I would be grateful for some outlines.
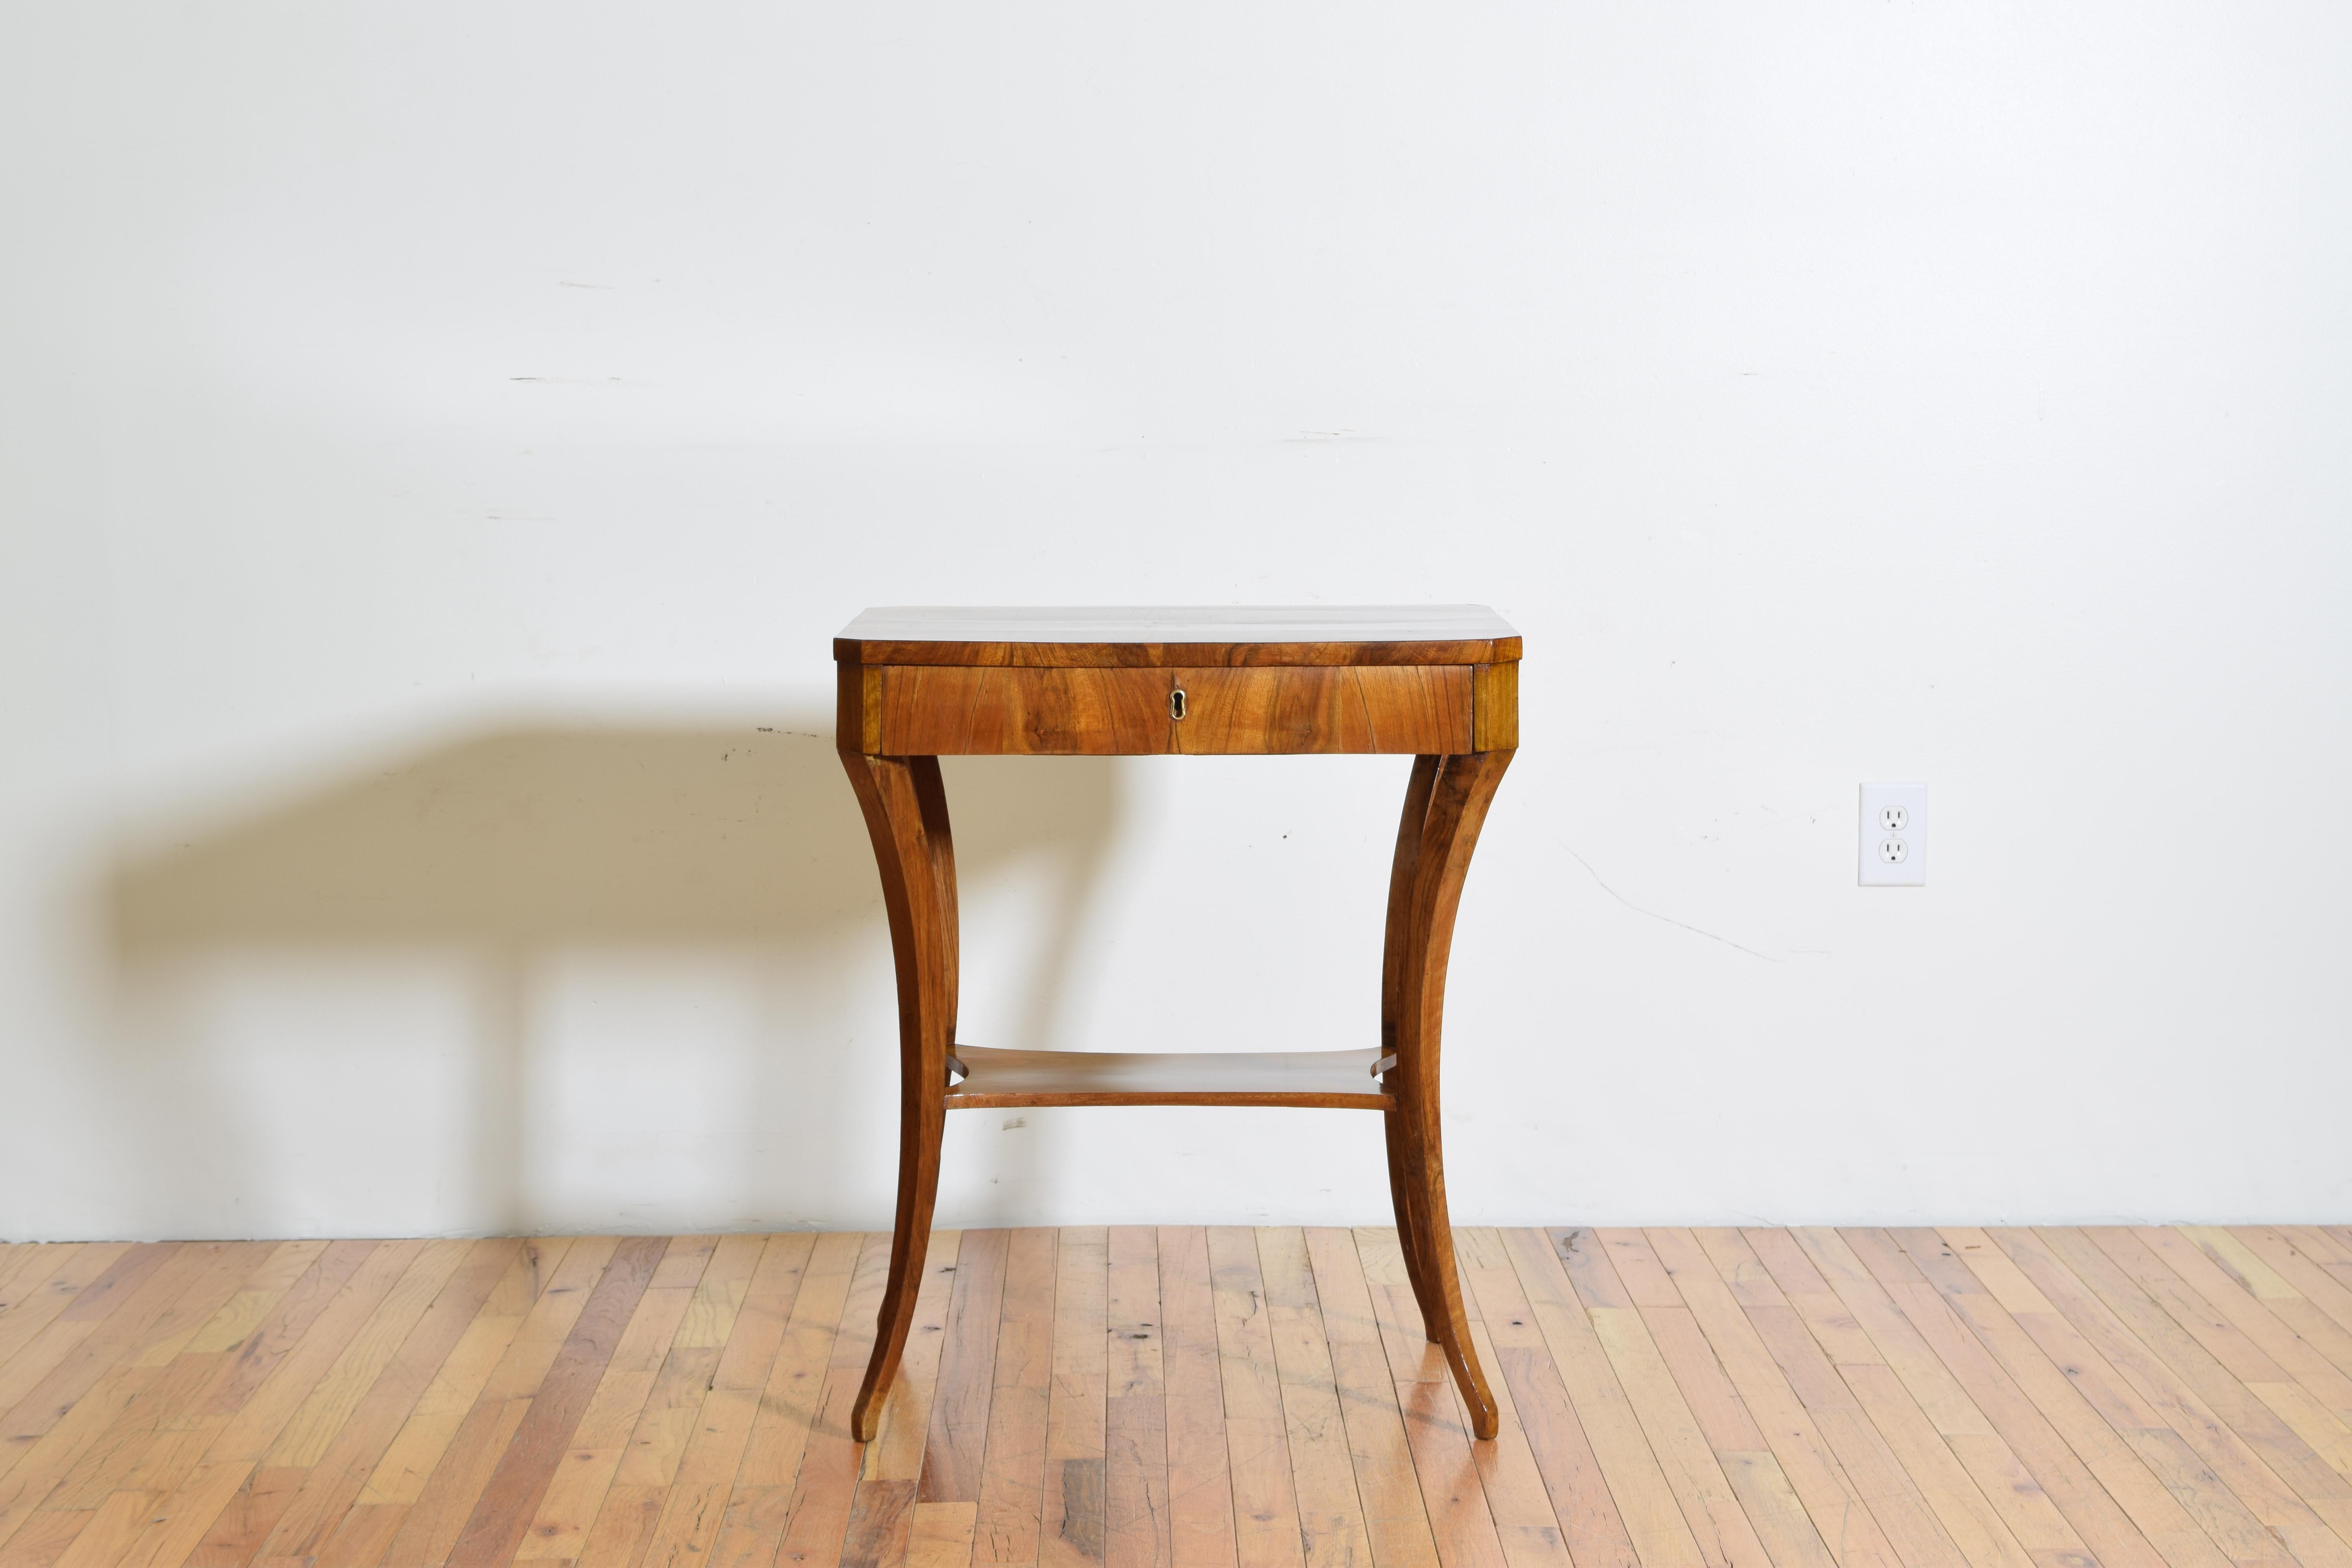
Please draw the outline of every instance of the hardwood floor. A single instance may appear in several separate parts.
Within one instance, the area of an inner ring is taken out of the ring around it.
[[[2352,1227],[1457,1231],[1465,1297],[1504,1413],[1500,1439],[1474,1445],[1439,1352],[1423,1342],[1393,1232],[1180,1227],[939,1233],[903,1365],[876,1442],[854,1445],[845,1424],[871,1342],[887,1236],[0,1246],[0,1568],[476,1568],[515,1562],[617,1568],[2352,1568]]]

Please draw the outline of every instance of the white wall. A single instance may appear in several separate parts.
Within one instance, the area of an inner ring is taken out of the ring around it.
[[[1469,884],[1454,974],[1448,1108],[1456,1215],[1487,1221],[2338,1218],[2352,1213],[2352,12],[2320,5],[17,5],[0,65],[0,1236],[60,1237],[877,1225],[887,1219],[895,1065],[887,949],[870,859],[829,744],[830,634],[863,604],[1490,601],[1525,631],[1525,740]],[[967,882],[968,1039],[1058,1046],[1364,1045],[1375,1017],[1379,903],[1402,761],[951,763]],[[1374,1124],[1327,1112],[1057,1111],[956,1120],[943,1221],[1375,1220],[1386,1203]],[[1853,886],[1854,786],[1924,778],[1934,804],[1933,884],[1915,892]]]

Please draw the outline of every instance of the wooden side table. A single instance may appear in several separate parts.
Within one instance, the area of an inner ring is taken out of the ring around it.
[[[933,1212],[945,1114],[950,1109],[1074,1105],[1251,1105],[1360,1109],[1383,1114],[1392,1202],[1412,1286],[1430,1339],[1442,1346],[1480,1439],[1496,1435],[1496,1408],[1465,1330],[1442,1170],[1438,1067],[1444,987],[1457,901],[1484,816],[1517,744],[1518,634],[1483,605],[1328,608],[887,608],[864,611],[838,636],[838,750],[856,792],[879,863],[896,959],[902,1065],[900,1156],[894,1240],[872,1357],[852,1415],[854,1436],[871,1440],[908,1333]],[[1122,1054],[986,1048],[956,1043],[958,938],[953,855],[939,755],[1126,755],[1162,754],[1398,753],[1413,757],[1392,864],[1386,927],[1381,1045],[1374,1050],[1255,1054]]]

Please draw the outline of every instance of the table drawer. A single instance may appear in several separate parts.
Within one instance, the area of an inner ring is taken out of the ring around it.
[[[1424,666],[1200,668],[844,667],[844,736],[853,722],[866,752],[888,755],[1019,754],[1036,755],[1368,753],[1433,754],[1470,752],[1483,727],[1473,722],[1475,693],[1497,685],[1477,678],[1497,667]]]
[[[864,668],[871,752],[887,755],[1102,755],[1158,753],[1171,752],[1171,670],[1157,668],[886,666]]]
[[[1472,749],[1473,666],[1307,667],[1192,668],[1170,671],[1185,693],[1185,718],[1174,725],[1175,751],[1193,754],[1383,753],[1425,754],[1464,752]]]

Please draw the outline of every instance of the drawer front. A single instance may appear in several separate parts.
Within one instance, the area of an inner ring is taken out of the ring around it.
[[[858,711],[866,750],[884,755],[1058,755],[1366,753],[1447,754],[1515,742],[1474,721],[1481,666],[1083,668],[888,666],[845,668],[844,720]],[[1173,693],[1184,692],[1182,719],[1174,718]]]
[[[1468,752],[1473,737],[1473,666],[1196,668],[1171,671],[1185,692],[1185,718],[1174,726],[1175,750],[1189,754],[1386,753],[1431,754]]]
[[[886,666],[865,673],[878,679],[879,755],[1106,755],[1157,753],[1171,752],[1171,670],[1151,668]]]

